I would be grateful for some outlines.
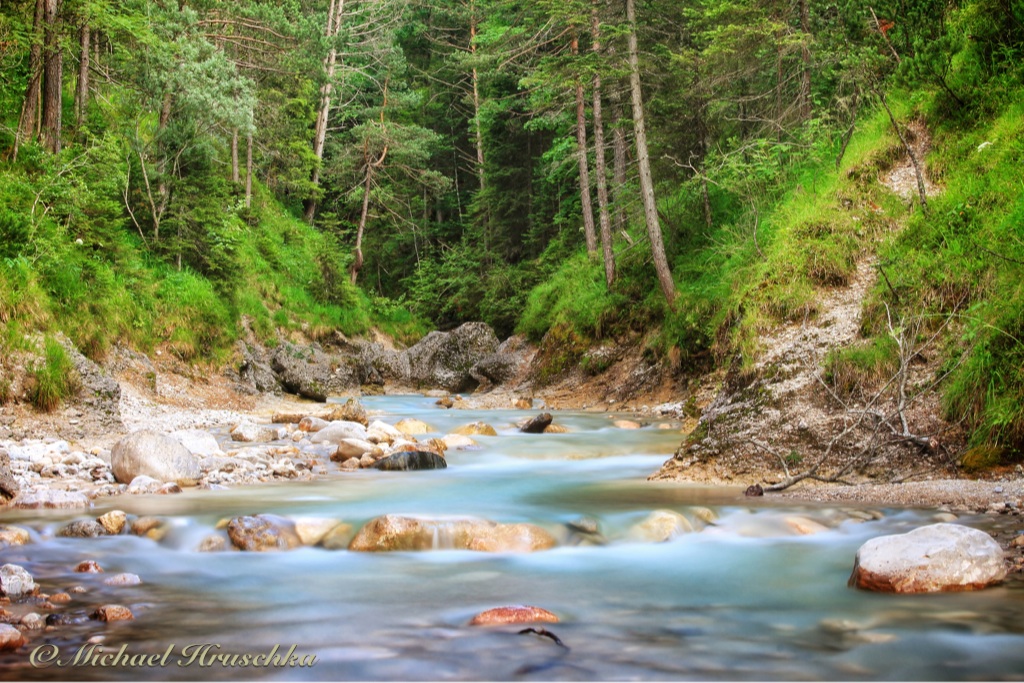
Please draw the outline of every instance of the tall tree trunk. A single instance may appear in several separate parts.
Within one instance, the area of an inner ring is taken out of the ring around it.
[[[628,39],[628,57],[635,138],[642,200],[655,269],[663,293],[670,307],[674,304],[676,294],[674,284],[665,252],[656,203],[647,142],[639,67],[635,0],[626,0],[627,21],[629,26]]]
[[[45,7],[44,67],[42,119],[40,139],[44,147],[53,153],[58,153],[61,148],[63,55],[59,40],[59,0],[46,0]]]
[[[595,168],[601,242],[607,288],[611,288],[615,277],[615,269],[611,223],[608,206],[607,176],[605,158],[605,147],[602,114],[602,87],[600,73],[596,70],[593,77],[593,102],[592,109],[595,146]],[[601,51],[600,38],[600,24],[596,7],[591,15],[592,51],[599,55]]]
[[[45,18],[45,6],[46,0],[36,0],[33,24],[33,36],[29,56],[29,75],[16,138],[14,155],[16,159],[19,146],[34,137],[39,106],[40,85],[42,78],[42,40]]]
[[[238,150],[238,129],[234,128],[232,131],[231,144],[231,168],[232,182],[236,184],[240,182],[239,157]]]
[[[321,100],[315,127],[313,149],[317,162],[312,172],[311,181],[314,186],[318,186],[320,177],[320,162],[322,162],[331,105],[331,96],[333,88],[333,79],[336,67],[337,53],[333,42],[324,61],[325,82],[321,88]],[[328,15],[325,32],[326,37],[332,41],[337,34],[340,27],[341,17],[345,0],[330,0]],[[306,200],[304,217],[307,223],[312,224],[316,209],[316,199],[312,197]]]
[[[253,143],[252,134],[248,133],[246,141],[246,169],[245,192],[245,205],[247,208],[251,207],[252,187],[253,165]]]
[[[576,134],[578,146],[577,156],[579,169],[580,191],[586,247],[589,254],[597,253],[597,240],[593,214],[590,186],[584,93],[582,79],[577,76],[576,81]],[[571,48],[574,55],[578,55],[578,38],[572,37]]]
[[[368,163],[364,183],[364,194],[358,226],[354,251],[354,258],[350,268],[350,281],[352,285],[356,284],[359,272],[363,265],[363,255],[361,249],[361,245],[367,220],[370,194],[372,186],[372,181],[374,166]]]
[[[623,197],[623,192],[626,184],[627,150],[626,131],[619,123],[623,109],[619,83],[615,82],[612,86],[609,93],[613,116],[615,122],[612,131],[613,164],[611,193],[615,214],[615,232],[622,233],[626,227],[626,218]],[[609,57],[614,58],[616,51],[613,45],[609,45],[608,50]]]
[[[808,0],[799,0],[799,5],[801,29],[803,35],[801,42],[803,69],[801,76],[800,96],[801,118],[806,121],[811,118],[811,101],[810,97],[811,83],[811,62],[809,45],[810,33]]]
[[[485,188],[484,154],[480,112],[480,100],[478,82],[478,72],[474,63],[471,74],[472,82],[472,95],[474,111],[474,122],[476,149],[477,172],[480,190]],[[477,23],[474,3],[470,3],[470,52],[475,57],[477,50],[475,40],[477,32]]]
[[[80,57],[78,78],[75,101],[76,126],[79,130],[83,126],[88,99],[90,52],[90,27],[84,23],[80,30]]]

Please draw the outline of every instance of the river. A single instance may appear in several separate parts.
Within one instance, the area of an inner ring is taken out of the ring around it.
[[[449,452],[447,470],[401,473],[361,470],[311,482],[99,500],[90,517],[112,509],[171,518],[172,529],[160,542],[128,535],[90,539],[53,538],[51,533],[75,516],[66,512],[12,511],[2,520],[35,528],[37,543],[0,550],[0,561],[25,565],[48,592],[88,583],[90,602],[130,604],[135,621],[69,626],[35,637],[31,646],[56,645],[66,659],[98,632],[107,650],[174,655],[162,667],[30,667],[23,653],[0,655],[0,679],[191,680],[234,679],[323,680],[1017,680],[1024,678],[1024,593],[1019,582],[974,593],[904,596],[873,594],[846,587],[856,551],[868,539],[933,522],[936,511],[803,505],[744,498],[741,490],[646,482],[679,443],[678,430],[616,429],[605,414],[555,412],[555,422],[570,427],[570,434],[518,434],[512,423],[534,411],[443,411],[421,396],[363,398],[364,405],[387,422],[418,416],[443,434],[468,421],[483,420],[499,429],[497,437],[477,437],[481,450]],[[492,554],[450,550],[374,554],[307,548],[281,553],[198,553],[195,548],[223,517],[259,513],[337,517],[356,528],[377,515],[476,516],[503,522],[532,522],[564,536],[564,525],[585,516],[597,521],[608,545],[566,546],[531,554]],[[564,645],[513,627],[470,627],[466,623],[481,610],[508,604],[534,604],[560,615],[560,623],[545,625]],[[655,509],[675,509],[695,521],[698,506],[714,511],[714,524],[659,544],[630,541],[627,531]],[[317,657],[313,667],[226,667],[201,657],[184,667],[183,649],[210,644],[209,653],[267,653],[275,647]],[[132,572],[144,580],[139,586],[113,587],[71,570],[82,559],[95,559],[110,573]],[[796,515],[830,527],[822,533],[798,536],[784,520]],[[984,525],[983,518],[964,517],[964,524]]]

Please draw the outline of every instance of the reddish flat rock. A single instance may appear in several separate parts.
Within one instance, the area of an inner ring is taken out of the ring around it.
[[[470,625],[475,626],[504,625],[542,622],[555,623],[559,622],[559,618],[549,611],[535,606],[514,605],[490,609],[478,614],[470,621]]]

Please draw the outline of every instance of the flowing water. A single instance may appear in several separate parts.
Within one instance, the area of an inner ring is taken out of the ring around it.
[[[22,679],[532,680],[855,680],[1024,679],[1024,592],[1018,583],[974,593],[904,596],[873,594],[846,587],[856,550],[867,539],[933,522],[934,510],[879,509],[878,520],[853,507],[810,506],[745,499],[740,490],[645,482],[679,443],[678,430],[618,430],[604,414],[556,413],[556,422],[572,429],[570,434],[520,435],[511,425],[528,413],[517,411],[442,411],[424,396],[365,398],[366,407],[392,423],[403,417],[420,417],[443,434],[460,424],[482,419],[499,429],[497,437],[477,437],[481,450],[449,452],[447,470],[401,473],[367,470],[333,475],[320,481],[104,500],[89,515],[116,509],[171,518],[172,531],[159,542],[129,535],[82,540],[51,537],[72,515],[31,511],[11,512],[3,522],[27,524],[40,532],[32,545],[0,550],[0,561],[24,564],[48,592],[86,584],[88,602],[130,604],[137,618],[130,622],[69,626],[35,637],[29,648],[52,643],[67,661],[88,638],[102,632],[107,652],[174,653],[161,667],[29,667],[24,653],[0,655],[0,678]],[[585,516],[597,521],[607,545],[569,545],[531,554],[495,554],[443,549],[423,552],[365,553],[307,548],[281,553],[196,553],[195,548],[223,517],[258,513],[335,517],[357,527],[377,515],[465,516],[538,524],[565,539],[566,524]],[[479,611],[507,604],[533,604],[559,614],[561,623],[545,625],[563,644],[513,627],[471,627],[466,624]],[[673,509],[696,521],[701,506],[718,516],[712,525],[660,544],[631,541],[628,530],[655,509]],[[317,656],[313,667],[226,667],[203,656],[183,667],[189,645],[210,653],[285,653]],[[830,529],[810,536],[796,535],[784,520],[795,515],[816,520]],[[142,585],[105,587],[99,578],[121,571],[139,574]],[[82,559],[96,559],[107,574],[74,574],[71,569]]]

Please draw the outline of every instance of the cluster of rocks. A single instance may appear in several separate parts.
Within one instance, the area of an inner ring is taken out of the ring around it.
[[[91,588],[87,585],[98,583],[108,586],[119,587],[138,585],[141,581],[138,576],[131,574],[117,574],[104,579],[99,577],[104,571],[95,561],[83,561],[72,570],[81,576],[81,583],[53,592],[45,592],[28,571],[20,565],[8,563],[0,567],[0,652],[17,650],[28,644],[32,638],[64,627],[91,622],[129,621],[135,618],[131,608],[121,604],[99,602],[90,598]],[[10,527],[0,527],[4,530],[10,535]],[[93,574],[98,576],[94,579],[86,577]]]
[[[252,392],[277,392],[282,390],[322,402],[332,395],[341,395],[359,387],[391,385],[414,388],[439,388],[453,392],[490,388],[512,380],[532,359],[533,351],[523,338],[513,337],[500,344],[493,330],[486,323],[464,323],[450,332],[433,331],[407,349],[397,350],[376,342],[348,339],[339,334],[323,344],[298,345],[285,340],[271,351],[256,343],[239,342],[238,351],[241,359],[235,379]]]

